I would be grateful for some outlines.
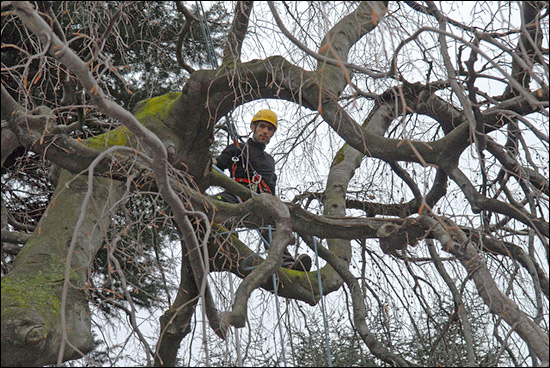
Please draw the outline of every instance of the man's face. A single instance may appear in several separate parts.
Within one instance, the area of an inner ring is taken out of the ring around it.
[[[253,138],[257,143],[267,144],[275,133],[275,128],[271,123],[260,121],[255,124],[251,123],[250,127],[254,133]]]

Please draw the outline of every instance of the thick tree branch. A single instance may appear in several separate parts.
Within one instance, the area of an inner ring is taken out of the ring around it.
[[[550,234],[548,223],[542,218],[534,218],[531,214],[527,213],[524,209],[495,199],[485,197],[478,192],[464,173],[457,167],[446,170],[450,176],[458,185],[468,200],[474,213],[478,213],[484,210],[500,213],[511,217],[521,222],[527,226],[536,230],[542,242],[548,244],[547,238]]]
[[[533,169],[520,165],[518,161],[513,158],[498,144],[490,139],[487,142],[487,149],[492,155],[496,157],[510,175],[514,176],[518,181],[523,180],[529,181],[535,191],[544,193],[548,197],[550,193],[550,185],[548,179],[547,179]]]
[[[512,77],[519,82],[524,89],[529,89],[529,84],[531,80],[534,68],[534,63],[540,60],[544,66],[544,58],[540,58],[536,51],[540,51],[543,40],[543,35],[540,20],[536,19],[543,8],[549,5],[536,1],[526,1],[521,3],[521,34],[518,40],[515,50],[511,53],[514,57],[512,61]],[[502,96],[509,97],[519,92],[513,89],[510,84]]]
[[[184,256],[181,263],[180,270],[180,282],[176,298],[170,307],[160,318],[161,332],[157,343],[155,357],[155,366],[163,366],[168,367],[175,366],[177,362],[177,354],[181,341],[191,330],[191,319],[195,311],[195,307],[198,302],[200,296],[191,269],[188,257]]]
[[[461,321],[463,327],[463,331],[468,357],[468,363],[470,366],[474,366],[476,361],[474,350],[474,343],[471,324],[468,318],[468,312],[463,302],[462,297],[451,276],[449,275],[438,254],[432,239],[426,239],[426,243],[431,256],[434,260],[435,267],[449,288],[451,292],[455,305],[455,309]]]
[[[176,1],[176,5],[178,10],[184,14],[186,20],[179,33],[178,38],[176,44],[176,57],[179,65],[191,74],[195,71],[192,67],[187,64],[183,58],[183,44],[186,36],[189,31],[190,27],[193,22],[198,23],[199,19],[184,6],[182,1]]]
[[[357,65],[351,64],[337,58],[336,59],[330,58],[315,52],[301,42],[285,27],[274,6],[272,1],[269,1],[268,4],[278,26],[286,37],[288,38],[301,49],[321,62],[340,67],[344,66],[346,68],[350,70],[355,70],[364,73],[373,78],[385,78],[393,75],[393,70],[388,72],[378,73],[366,68]],[[367,29],[372,25],[376,26],[387,10],[387,2],[361,2],[364,3],[372,3],[370,4],[364,4],[361,9],[373,9],[370,13],[366,12],[368,19],[372,19],[372,23],[366,22]],[[362,26],[365,26],[364,20],[361,21]],[[355,28],[350,31],[355,32]],[[360,27],[361,31],[365,29]],[[353,35],[348,38],[352,39]],[[358,14],[356,9],[355,14]]]
[[[168,158],[166,149],[162,141],[154,134],[146,128],[129,112],[107,97],[87,66],[74,52],[53,33],[47,23],[39,16],[30,3],[22,3],[16,2],[14,6],[14,10],[28,28],[38,36],[44,45],[50,45],[49,53],[69,68],[77,77],[98,108],[107,115],[120,121],[129,128],[137,139],[145,143],[151,152],[153,159],[151,166],[155,174],[155,178],[159,187],[159,192],[174,212],[174,218],[179,227],[184,230],[185,242],[196,283],[202,291],[206,282],[204,263],[198,252],[199,246],[188,217],[191,213],[187,211],[169,184],[168,171]],[[208,233],[203,241],[207,242]]]
[[[481,234],[475,229],[464,227],[460,229],[480,245],[481,250],[507,257],[508,257],[520,263],[525,270],[529,273],[533,280],[536,288],[539,288],[543,292],[547,299],[550,298],[550,284],[548,276],[543,269],[535,259],[519,246],[509,242],[499,240],[493,236]]]
[[[2,230],[1,233],[1,238],[2,242],[14,243],[19,244],[24,244],[30,239],[32,235],[27,233],[13,232],[6,230]]]
[[[253,7],[253,1],[240,1],[236,3],[235,13],[231,28],[228,33],[227,39],[223,53],[222,65],[226,67],[230,68],[240,61],[242,44],[247,32],[250,15]]]

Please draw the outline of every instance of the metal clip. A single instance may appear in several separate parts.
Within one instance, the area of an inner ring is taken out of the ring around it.
[[[262,178],[263,177],[259,174],[255,172],[254,171],[254,176],[252,178],[252,182],[256,184],[259,184],[261,182]]]

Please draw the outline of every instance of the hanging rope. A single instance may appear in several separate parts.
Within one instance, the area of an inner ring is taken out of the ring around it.
[[[213,69],[217,69],[218,65],[214,50],[212,39],[205,12],[201,2],[196,1],[196,5],[197,9],[200,14],[199,21],[202,33],[205,40],[207,55]],[[239,331],[235,329],[235,334],[237,358],[237,362],[238,366],[242,366],[242,360]],[[238,138],[235,130],[229,120],[227,114],[225,117],[225,121],[228,133],[235,143],[238,144]],[[230,291],[233,299],[234,294],[233,289],[233,285],[231,277],[231,274],[229,274]],[[214,165],[214,166],[219,172],[221,170]],[[208,350],[205,348],[206,353],[208,358]],[[207,366],[209,366],[208,362],[207,360]],[[203,312],[204,314],[204,307]]]
[[[196,1],[196,5],[198,10],[200,14],[199,21],[202,33],[205,40],[206,47],[207,53],[208,58],[213,69],[218,69],[218,64],[217,59],[215,55],[215,52],[211,35],[210,29],[208,25],[206,14],[203,7],[202,2]],[[239,138],[234,125],[231,121],[229,115],[225,115],[225,122],[227,129],[227,131],[232,141],[238,146],[239,144]]]
[[[328,327],[322,282],[320,271],[318,249],[317,242],[317,238],[313,236],[313,241],[315,254],[315,258],[319,288],[320,298],[320,302],[323,318],[325,341],[325,345],[326,349],[328,366],[332,368],[332,358],[329,340]],[[277,315],[280,336],[282,347],[282,353],[283,361],[286,367],[286,356],[283,341],[282,329],[281,327],[280,308],[278,298],[275,272],[272,276],[273,278],[273,284],[274,292],[276,297]],[[266,245],[268,249],[272,239],[272,229],[271,225],[268,225],[269,241],[262,236],[260,229],[258,229],[261,239]],[[215,165],[212,167],[217,171],[225,175],[227,175]],[[247,271],[256,268],[254,267],[245,267]],[[253,192],[252,195],[258,195],[257,193]],[[241,201],[240,197],[236,197]]]
[[[200,13],[200,24],[204,39],[206,44],[207,54],[211,64],[212,68],[217,69],[218,65],[214,50],[212,39],[205,12],[201,2],[196,1],[196,6]],[[324,325],[325,341],[328,362],[328,366],[332,368],[332,359],[328,334],[328,329],[322,284],[320,272],[318,251],[317,248],[317,241],[315,237],[313,238],[316,260],[320,297],[320,301],[322,312]],[[277,291],[276,273],[272,274],[273,280],[273,287],[276,299],[277,318],[281,343],[282,357],[285,368],[287,366],[282,331],[280,313],[280,308]],[[226,114],[225,118],[225,122],[229,136],[238,147],[239,144],[238,139],[239,139],[234,126]],[[268,228],[269,234],[269,243],[261,235],[260,229],[258,231],[262,239],[266,243],[268,248],[272,240],[272,229],[270,224]],[[224,174],[217,166],[213,165],[214,169]],[[240,357],[240,350],[236,352]]]
[[[321,276],[320,272],[318,251],[317,244],[317,238],[313,236],[313,241],[316,259],[316,263],[318,280],[320,296],[320,301],[322,312],[324,325],[325,341],[327,357],[328,365],[330,367],[332,367],[332,359],[330,346],[329,342],[328,331],[328,327],[326,315],[326,311],[324,302],[323,291]]]
[[[212,66],[212,68],[217,69],[218,67],[217,60],[215,56],[210,30],[207,21],[206,14],[202,5],[202,2],[196,1],[196,5],[198,10],[200,14],[199,19],[202,33],[205,40],[206,47],[207,53],[208,58]]]
[[[279,300],[277,291],[278,287],[277,286],[277,282],[276,273],[273,273],[272,277],[273,283],[273,287],[275,295],[277,315],[277,322],[280,336],[282,356],[282,359],[285,367],[287,367],[286,356],[285,352],[283,336],[282,329],[280,309]],[[272,241],[272,230],[271,225],[268,225],[269,241],[270,245]]]

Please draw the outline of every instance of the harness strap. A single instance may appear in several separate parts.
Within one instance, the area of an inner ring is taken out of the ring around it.
[[[265,180],[262,179],[260,175],[255,175],[251,180],[247,178],[232,178],[236,181],[240,183],[245,183],[251,185],[257,185],[260,191],[261,192],[266,193],[273,194],[271,190],[265,181]],[[254,179],[257,178],[257,180]]]
[[[231,170],[231,178],[235,179],[237,166],[237,162],[239,161],[239,158],[235,156],[232,158],[233,164]]]
[[[261,192],[266,193],[273,194],[270,188],[260,174],[254,171],[254,175],[251,179],[245,178],[236,178],[237,163],[239,162],[239,157],[235,156],[231,159],[233,163],[231,169],[231,178],[238,182],[247,184],[250,186],[258,187]],[[255,187],[254,190],[255,192]]]

